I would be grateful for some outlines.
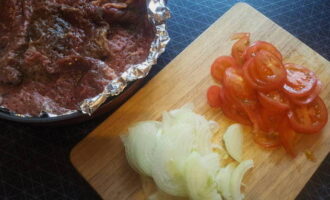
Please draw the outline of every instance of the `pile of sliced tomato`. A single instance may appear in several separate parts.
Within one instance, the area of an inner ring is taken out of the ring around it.
[[[270,43],[263,41],[257,41],[250,46],[250,33],[238,33],[233,35],[233,39],[237,40],[232,49],[231,56],[220,56],[214,62],[211,67],[211,75],[220,84],[211,86],[207,92],[208,103],[212,107],[220,107],[225,115],[232,120],[253,127],[254,138],[255,142],[266,148],[270,148],[283,146],[290,155],[295,156],[294,145],[297,133],[304,134],[314,134],[319,133],[326,124],[328,119],[327,109],[323,101],[319,96],[322,86],[321,82],[312,71],[300,65],[289,63],[283,63],[283,59],[282,55],[276,47]]]

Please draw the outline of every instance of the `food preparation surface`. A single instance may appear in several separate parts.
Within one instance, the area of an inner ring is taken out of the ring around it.
[[[100,199],[92,188],[81,177],[72,166],[69,160],[69,153],[74,146],[92,130],[102,122],[102,118],[76,125],[61,127],[42,128],[0,120],[1,129],[0,134],[0,199],[44,199],[77,200],[86,199],[91,200]],[[292,0],[288,1],[280,0],[244,0],[287,30],[330,61],[330,1],[324,0]],[[169,0],[168,4],[172,13],[172,17],[168,22],[171,40],[165,52],[159,60],[159,64],[153,67],[148,79],[156,74],[209,26],[229,9],[234,4],[241,0]],[[297,200],[311,199],[316,200],[324,200],[330,198],[330,156],[329,154],[297,198]]]
[[[214,83],[209,73],[210,65],[217,56],[229,54],[233,42],[229,38],[233,32],[250,32],[253,40],[266,40],[277,46],[282,53],[285,61],[304,65],[316,72],[323,84],[324,88],[321,95],[327,105],[330,106],[330,63],[310,48],[247,4],[239,3],[232,8],[201,35],[133,97],[115,112],[73,149],[71,159],[74,165],[81,174],[104,199],[143,199],[139,177],[127,164],[122,143],[118,135],[125,132],[130,124],[142,120],[159,119],[163,111],[177,108],[188,102],[194,102],[197,113],[204,114],[207,118],[219,122],[223,130],[231,123],[222,114],[220,110],[210,108],[207,104],[205,94],[208,87]],[[254,159],[255,167],[245,180],[246,185],[245,189],[246,199],[294,199],[330,151],[330,125],[329,123],[319,135],[306,136],[300,140],[297,148],[301,150],[295,160],[286,155],[283,149],[272,151],[263,150],[253,142],[251,135],[245,134],[244,151],[244,159]],[[308,160],[303,152],[304,148],[313,151],[316,158],[315,162]]]

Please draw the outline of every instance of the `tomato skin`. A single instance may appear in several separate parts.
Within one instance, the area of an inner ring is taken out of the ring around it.
[[[257,54],[257,56],[248,60],[244,65],[242,69],[243,69],[243,75],[248,84],[255,89],[259,91],[268,92],[266,91],[271,91],[280,87],[281,87],[285,80],[286,76],[286,72],[280,60],[277,59],[277,58],[270,54],[266,52],[261,51],[261,52]],[[276,72],[276,74],[270,75],[269,72],[268,66],[271,66]],[[269,57],[270,55],[271,59],[271,64],[269,65],[263,62],[267,62],[267,57]],[[257,64],[257,60],[259,63],[263,63],[262,66]],[[258,68],[263,68],[263,71],[262,69]]]
[[[208,88],[207,93],[208,104],[212,107],[216,108],[221,106],[221,102],[220,97],[221,88],[219,86],[213,85]]]
[[[245,61],[246,61],[255,56],[257,53],[258,52],[262,50],[267,51],[275,56],[281,61],[282,61],[282,54],[278,51],[276,47],[270,43],[263,41],[255,41],[251,46],[247,48],[243,54]]]
[[[254,73],[258,75],[252,78],[262,83],[265,83],[269,85],[269,87],[273,88],[273,89],[277,88],[283,84],[286,78],[287,74],[286,70],[282,63],[282,61],[272,54],[266,51],[262,50],[256,54],[255,59],[255,66],[256,68]]]
[[[279,112],[283,112],[289,109],[290,105],[289,101],[286,97],[282,92],[278,90],[275,90],[273,91],[265,93],[263,92],[258,92],[258,99],[261,104],[264,108],[268,110],[276,113]]]
[[[287,118],[285,117],[284,117],[279,128],[279,137],[282,145],[288,154],[294,158],[296,155],[296,153],[294,149],[294,145],[296,138],[296,132],[291,128]]]
[[[317,81],[316,77],[314,73],[308,69],[302,66],[290,63],[288,63],[284,65],[286,69],[287,73],[287,77],[283,86],[283,91],[289,95],[291,96],[300,97],[310,95],[317,83]]]
[[[245,125],[251,125],[251,122],[247,114],[244,110],[240,104],[239,104],[226,93],[228,93],[225,88],[221,88],[220,94],[220,98],[222,103],[221,107],[223,112],[225,116],[232,120]]]
[[[223,83],[223,79],[225,70],[230,67],[237,67],[237,64],[234,58],[230,56],[220,56],[214,61],[211,67],[211,74],[213,78],[221,83]]]
[[[242,75],[242,73],[240,69],[231,67],[227,68],[224,75],[224,79],[223,84],[226,89],[227,92],[228,90],[228,95],[230,95],[236,102],[241,103],[249,103],[256,100],[256,91],[252,89],[244,79]]]
[[[231,39],[239,39],[237,42],[236,41],[232,47],[231,56],[235,59],[238,66],[242,66],[244,64],[244,60],[245,60],[243,55],[247,47],[249,46],[250,42],[250,34],[248,33],[237,33],[231,37],[233,38]]]
[[[290,124],[293,129],[299,133],[308,134],[314,134],[320,132],[326,124],[328,120],[328,113],[327,108],[323,101],[320,97],[316,97],[312,103],[304,105],[296,105],[292,107],[291,108],[288,113],[288,116]]]
[[[318,79],[315,87],[311,93],[312,94],[302,97],[297,97],[291,96],[289,95],[290,100],[295,104],[300,105],[305,105],[310,103],[320,94],[322,87],[321,81],[319,80]]]

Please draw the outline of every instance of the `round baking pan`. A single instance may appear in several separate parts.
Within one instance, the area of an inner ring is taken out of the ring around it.
[[[105,114],[110,112],[116,109],[130,97],[140,88],[144,81],[144,79],[138,79],[128,85],[122,93],[117,96],[111,97],[103,104],[91,115],[84,114],[81,112],[76,112],[71,114],[55,117],[22,117],[14,115],[4,111],[0,111],[0,119],[22,123],[37,125],[66,125],[83,122]]]

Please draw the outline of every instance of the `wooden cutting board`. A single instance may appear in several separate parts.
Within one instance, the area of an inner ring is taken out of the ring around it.
[[[219,122],[223,130],[232,122],[228,121],[218,109],[211,109],[206,103],[206,89],[214,83],[209,73],[211,64],[215,58],[221,55],[229,55],[233,42],[229,39],[232,33],[239,32],[250,32],[253,40],[266,40],[276,45],[283,54],[285,61],[304,65],[316,72],[324,87],[321,95],[329,108],[330,102],[330,63],[296,38],[247,4],[239,3],[233,7],[190,45],[143,88],[98,127],[73,149],[71,156],[72,163],[81,174],[104,199],[135,199],[139,200],[143,199],[139,177],[128,165],[125,158],[123,146],[118,135],[125,132],[132,123],[143,120],[159,120],[162,112],[177,108],[189,102],[195,103],[197,113],[205,115],[209,119]],[[249,133],[244,136],[244,159],[254,159],[255,167],[244,180],[246,184],[245,191],[247,199],[259,200],[294,199],[318,167],[330,150],[330,122],[321,134],[302,137],[296,148],[301,151],[297,157],[293,159],[286,155],[283,149],[271,151],[263,150],[253,142]],[[313,151],[316,158],[315,162],[308,160],[303,152],[305,148]]]

